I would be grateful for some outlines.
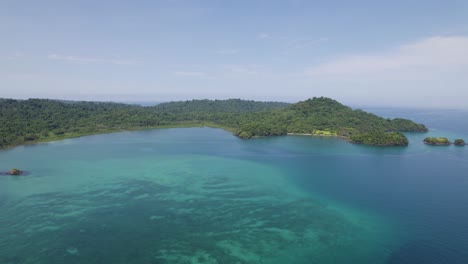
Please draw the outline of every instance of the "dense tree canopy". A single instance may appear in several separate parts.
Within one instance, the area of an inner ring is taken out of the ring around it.
[[[423,141],[425,144],[432,145],[450,145],[451,143],[447,138],[443,137],[428,137],[423,140]]]
[[[352,142],[363,144],[379,146],[404,146],[408,145],[408,140],[402,133],[398,132],[370,132],[366,133],[353,134],[350,138]]]
[[[399,118],[395,119],[385,119],[361,110],[354,110],[341,104],[333,99],[320,97],[311,99],[294,104],[281,109],[273,110],[267,113],[261,113],[254,116],[258,119],[241,125],[237,133],[241,138],[249,138],[255,136],[259,136],[282,135],[287,133],[318,134],[327,134],[340,136],[345,138],[349,138],[352,142],[375,145],[407,145],[408,141],[404,135],[400,133],[389,133],[398,131],[403,132],[409,131],[420,132],[424,132],[428,129],[423,125],[417,124],[409,120]]]
[[[302,133],[319,134],[323,133],[349,138],[353,141],[366,144],[375,144],[370,141],[358,139],[360,134],[367,133],[381,140],[388,139],[388,144],[381,142],[376,145],[395,145],[390,139],[397,139],[397,134],[386,134],[386,132],[401,131],[427,131],[425,126],[403,119],[385,119],[361,110],[354,110],[332,99],[320,97],[311,99],[294,104],[290,104],[275,102],[259,102],[236,99],[224,100],[197,100],[165,103],[149,107],[115,103],[93,102],[75,102],[40,99],[19,100],[5,99],[0,99],[0,147],[10,146],[32,142],[46,141],[70,137],[124,130],[151,128],[156,127],[195,126],[206,125],[224,128],[234,132],[238,136],[242,138],[250,138],[260,136],[284,135],[288,133]]]

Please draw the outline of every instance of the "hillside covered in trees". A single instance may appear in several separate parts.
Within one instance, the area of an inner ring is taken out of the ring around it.
[[[93,102],[75,102],[40,99],[19,100],[7,99],[0,99],[0,148],[22,144],[117,131],[164,127],[210,126],[224,128],[243,138],[284,135],[291,133],[340,136],[357,143],[381,145],[407,145],[406,137],[399,132],[411,131],[418,132],[428,131],[425,126],[403,119],[387,119],[359,110],[354,110],[332,99],[319,97],[293,104],[274,102],[259,102],[236,99],[224,100],[197,100],[165,103],[148,107],[115,103]]]

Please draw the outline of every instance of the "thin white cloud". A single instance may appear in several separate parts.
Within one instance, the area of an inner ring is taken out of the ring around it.
[[[440,73],[447,70],[453,70],[468,66],[468,37],[432,37],[413,43],[403,45],[390,52],[370,55],[354,55],[337,59],[306,69],[307,74],[313,76],[351,77],[356,76],[368,76],[374,78],[380,76],[387,76],[391,75],[394,78],[405,77],[409,77],[413,74],[419,77],[425,74],[430,78],[432,73]]]
[[[261,73],[261,67],[257,65],[242,65],[232,64],[230,65],[223,65],[224,69],[231,73],[241,74],[250,75],[256,75]]]
[[[271,37],[271,35],[267,33],[263,32],[258,34],[257,34],[256,38],[260,40],[266,39],[270,39]]]
[[[3,77],[15,80],[34,80],[43,78],[44,76],[39,74],[29,73],[11,73],[13,74],[8,74],[2,75]]]
[[[24,57],[24,53],[20,52],[14,52],[10,54],[6,57],[9,60],[16,60]]]
[[[191,71],[174,71],[176,72],[172,72],[172,74],[177,76],[194,77],[205,77],[206,75],[207,74],[203,72]]]
[[[52,60],[58,60],[71,62],[78,63],[95,63],[106,64],[125,65],[129,65],[136,64],[136,62],[131,60],[121,59],[108,59],[96,58],[84,57],[65,55],[55,54],[51,54],[47,57]]]
[[[310,47],[321,43],[326,42],[330,39],[326,38],[320,38],[314,39],[310,38],[307,38],[303,39],[297,39],[289,43],[289,48],[294,49],[301,49]]]
[[[320,37],[298,36],[294,37],[288,36],[273,36],[267,33],[260,33],[255,37],[259,40],[266,40],[266,39],[270,40],[274,40],[281,49],[280,54],[284,55],[288,55],[292,53],[297,52],[303,49],[310,48],[317,46],[325,42],[329,41],[329,39],[325,37]]]
[[[317,87],[324,93],[337,98],[342,97],[360,104],[430,107],[451,108],[467,108],[468,96],[468,36],[450,36],[442,37],[438,36],[424,39],[396,47],[392,50],[373,54],[357,54],[336,59],[305,69],[305,74],[311,86]]]
[[[221,50],[218,50],[214,52],[217,54],[224,55],[228,55],[235,54],[239,53],[239,50],[235,49],[225,49]]]
[[[325,42],[329,41],[329,39],[324,37],[318,38],[303,37],[299,38],[284,37],[280,38],[285,42],[285,48],[281,53],[281,54],[286,55],[297,52],[302,52],[303,49],[310,49],[319,45]]]

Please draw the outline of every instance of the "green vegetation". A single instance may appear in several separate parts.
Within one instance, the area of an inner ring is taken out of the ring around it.
[[[454,145],[459,146],[465,146],[465,141],[462,139],[455,139],[454,144]]]
[[[403,134],[384,133],[389,132],[405,131],[424,132],[428,129],[423,125],[417,124],[409,120],[401,119],[385,119],[361,110],[354,110],[332,99],[320,97],[311,99],[267,112],[261,112],[251,117],[252,121],[240,125],[237,131],[237,135],[242,138],[248,138],[260,136],[283,135],[287,133],[300,134],[308,134],[333,135],[348,138],[353,142],[367,144],[374,144],[381,135],[382,137],[376,145],[388,146],[399,145],[407,145],[407,139]],[[364,133],[368,137],[374,138],[372,140],[365,140],[357,137]]]
[[[426,144],[431,145],[442,146],[446,146],[451,144],[449,140],[447,138],[443,137],[426,137],[423,142]]]
[[[119,131],[151,128],[205,126],[218,127],[231,131],[240,138],[284,135],[288,133],[338,136],[351,139],[352,142],[381,145],[395,145],[395,142],[403,142],[394,134],[386,132],[407,131],[423,132],[428,130],[425,126],[403,119],[385,119],[361,110],[354,110],[332,99],[319,97],[293,104],[274,102],[259,102],[236,99],[224,100],[198,100],[164,103],[159,105],[148,107],[115,103],[93,102],[74,102],[39,99],[20,100],[0,99],[0,147],[4,147],[37,142],[41,142],[86,135]],[[358,138],[363,133],[368,137],[375,137],[371,141]]]
[[[355,143],[371,145],[380,146],[408,146],[408,140],[402,133],[398,132],[371,132],[369,133],[363,133],[351,135],[350,140]]]

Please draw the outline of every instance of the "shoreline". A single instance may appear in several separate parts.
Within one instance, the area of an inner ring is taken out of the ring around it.
[[[303,136],[320,137],[329,137],[338,138],[347,141],[351,143],[356,144],[356,143],[350,141],[348,137],[337,135],[316,134],[306,133],[287,133],[286,136]]]
[[[427,143],[423,141],[422,142],[423,144],[431,146],[468,146],[468,143],[466,143],[462,145],[456,144],[452,142],[451,142],[447,144],[437,144]]]
[[[300,136],[315,136],[330,137],[334,137],[346,139],[347,138],[342,136],[329,134],[330,135],[324,134],[319,134],[303,133],[288,133],[285,135]]]
[[[236,137],[235,133],[236,129],[227,127],[209,122],[204,123],[191,123],[185,124],[165,125],[149,127],[137,127],[122,129],[105,129],[88,133],[65,134],[62,136],[48,138],[41,140],[26,142],[19,144],[12,145],[1,148],[0,147],[0,151],[12,149],[16,147],[23,146],[30,146],[45,143],[69,139],[84,137],[88,136],[108,134],[124,132],[141,131],[147,130],[164,129],[183,128],[206,127],[220,129],[230,132]],[[360,144],[351,141],[349,137],[342,136],[330,134],[323,134],[301,133],[287,133],[282,136],[306,136],[317,137],[338,138],[346,141],[353,144]],[[394,145],[368,145],[370,146],[387,147],[391,147]],[[262,138],[266,136],[256,136],[252,138]]]
[[[110,129],[97,131],[86,133],[75,133],[63,134],[63,136],[59,136],[48,138],[16,144],[6,146],[0,148],[0,151],[12,149],[16,147],[25,146],[29,146],[63,140],[84,137],[88,136],[109,134],[116,133],[125,132],[140,131],[158,129],[188,128],[200,127],[206,127],[222,129],[229,132],[234,133],[234,129],[226,127],[212,123],[206,122],[208,123],[199,123],[172,125],[165,125],[150,127],[137,127],[122,129]]]

